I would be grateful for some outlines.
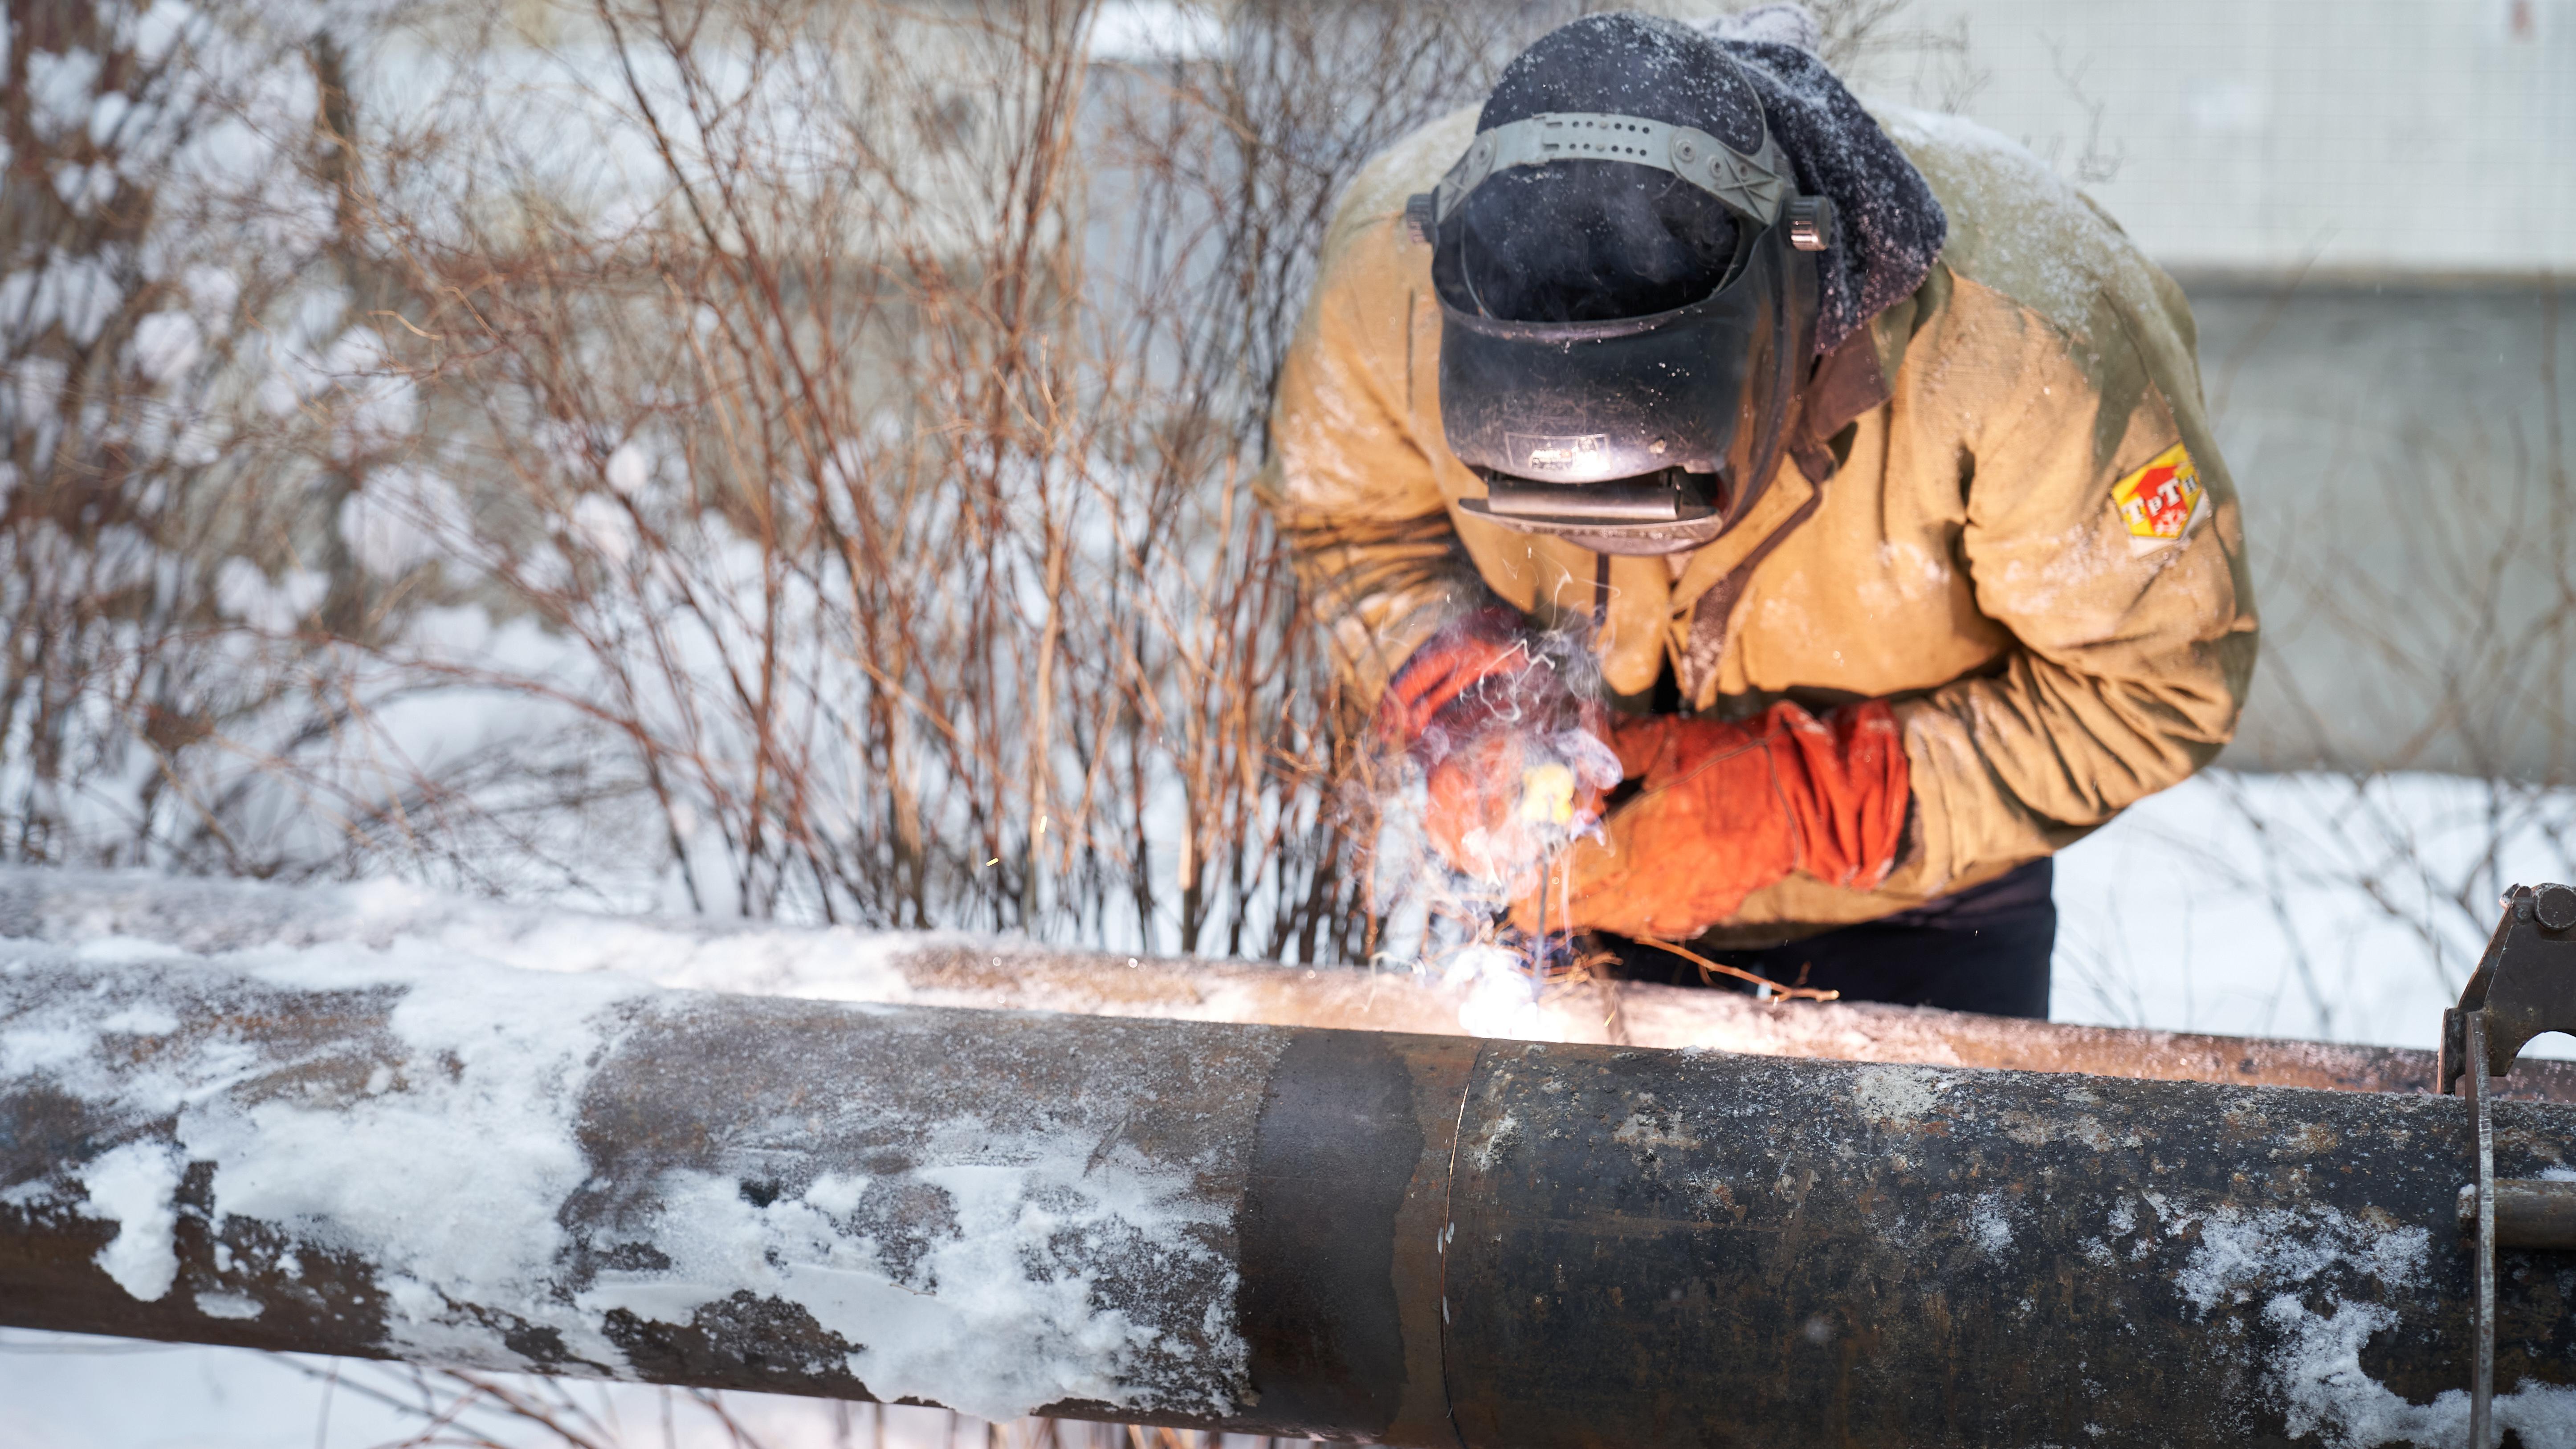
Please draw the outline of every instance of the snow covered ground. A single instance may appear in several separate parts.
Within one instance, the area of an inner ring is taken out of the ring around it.
[[[2150,800],[2060,858],[2056,1016],[2062,1020],[2427,1046],[2491,924],[2499,885],[2575,876],[2564,844],[2576,800],[2443,776],[2390,776],[2359,785],[2340,777],[2211,775]],[[707,1397],[630,1385],[560,1384],[485,1375],[493,1390],[393,1366],[278,1357],[236,1350],[132,1344],[0,1329],[0,1449],[227,1449],[297,1443],[337,1449],[406,1442],[442,1421],[437,1442],[612,1447],[990,1443],[985,1425],[929,1410],[876,1410],[754,1395]],[[850,933],[605,926],[593,919],[451,901],[393,882],[258,894],[261,907],[210,918],[224,938],[193,941],[201,949],[310,938],[321,918],[328,933],[566,970],[621,961],[656,979],[737,990],[831,992],[825,975],[876,970]],[[1033,1443],[1034,1424],[994,1430],[1000,1443]],[[514,1412],[493,1394],[515,1395],[530,1413]]]
[[[2386,775],[2359,782],[2339,775],[2210,773],[2145,801],[2059,857],[2056,891],[2060,912],[2052,1017],[2064,1021],[2429,1048],[2499,917],[2497,895],[2506,885],[2576,878],[2570,847],[2576,795],[2445,775]],[[2576,1055],[2576,1041],[2554,1036],[2534,1044],[2538,1055]]]
[[[517,1408],[457,1378],[371,1362],[0,1330],[0,1446],[52,1449],[350,1449],[421,1443],[563,1449],[879,1449],[1016,1449],[1038,1442],[1039,1420],[996,1426],[933,1409],[838,1404],[762,1394],[700,1394],[656,1387],[479,1375]],[[1086,1426],[1063,1425],[1057,1435],[1066,1448],[1111,1443],[1104,1428],[1086,1441]]]

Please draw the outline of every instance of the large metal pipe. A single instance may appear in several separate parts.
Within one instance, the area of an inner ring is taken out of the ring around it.
[[[1958,1446],[2457,1443],[2464,1412],[2469,1261],[2453,1223],[2470,1145],[2459,1099],[2236,1087],[1376,1033],[902,1008],[661,991],[604,979],[382,960],[107,961],[67,948],[0,965],[0,1322],[22,1326],[713,1386],[929,1401],[999,1418],[1026,1411],[1437,1446],[1853,1443]],[[2502,1420],[2532,1444],[2564,1442],[2576,1415],[2576,1259],[2508,1251],[2497,1343]],[[2526,1178],[2565,1166],[2576,1112],[2508,1103],[2496,1112],[2499,1172]]]

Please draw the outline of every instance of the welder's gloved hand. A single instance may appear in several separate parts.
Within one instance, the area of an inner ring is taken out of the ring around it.
[[[1725,722],[1666,716],[1621,723],[1613,738],[1630,776],[1643,776],[1641,792],[1609,813],[1601,840],[1577,842],[1559,858],[1545,883],[1549,927],[1602,930],[1638,939],[1685,940],[1731,917],[1749,894],[1798,871],[1834,884],[1869,888],[1885,879],[1899,848],[1910,788],[1908,763],[1893,713],[1883,701],[1870,701],[1815,715],[1784,701],[1751,721]],[[1534,892],[1515,903],[1514,922],[1533,930],[1540,906]]]
[[[1425,832],[1455,870],[1517,894],[1528,890],[1547,854],[1598,823],[1602,793],[1620,780],[1619,760],[1605,741],[1608,716],[1599,702],[1579,695],[1566,679],[1560,658],[1512,611],[1495,606],[1463,615],[1426,640],[1390,681],[1377,709],[1376,728],[1384,742],[1404,750],[1425,769]]]

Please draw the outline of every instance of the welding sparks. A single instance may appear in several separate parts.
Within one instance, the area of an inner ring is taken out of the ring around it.
[[[1458,1013],[1460,1025],[1469,1035],[1520,1040],[1563,1041],[1564,1025],[1542,1006],[1543,985],[1526,955],[1497,943],[1478,943],[1451,954],[1438,977],[1443,986],[1464,994]]]

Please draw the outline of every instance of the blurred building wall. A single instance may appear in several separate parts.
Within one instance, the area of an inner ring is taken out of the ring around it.
[[[2576,270],[2576,0],[1914,0],[1887,27],[1935,34],[1964,24],[1968,45],[1964,113],[2026,144],[2082,184],[2169,268],[2520,272]],[[1958,75],[1927,70],[1917,48],[1888,45],[1864,64],[1873,87],[1936,103],[1935,84],[1962,89]]]
[[[2568,429],[2576,424],[2576,279],[2508,278],[2485,283],[2394,274],[2367,283],[2197,278],[2188,283],[2200,328],[2203,379],[2223,451],[2241,491],[2265,634],[2256,687],[2227,764],[2248,768],[2429,769],[2576,784],[2576,498],[2570,498]]]
[[[1853,68],[1865,91],[1960,112],[2021,142],[2099,200],[2188,290],[2201,326],[2204,383],[2245,508],[2267,638],[2254,698],[2228,763],[2250,768],[2424,768],[2576,781],[2576,576],[2568,452],[2576,407],[2576,0],[1913,0]]]

